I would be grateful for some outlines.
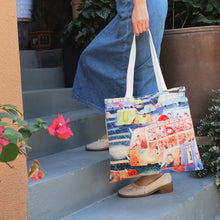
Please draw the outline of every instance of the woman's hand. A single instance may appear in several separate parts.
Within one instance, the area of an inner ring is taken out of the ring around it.
[[[132,19],[133,31],[136,36],[137,36],[144,32],[149,30],[149,16],[146,3],[146,0],[134,0],[134,7],[132,15]]]

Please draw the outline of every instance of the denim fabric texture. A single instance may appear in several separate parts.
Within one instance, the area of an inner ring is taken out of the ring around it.
[[[133,31],[131,19],[133,8],[133,0],[116,0],[117,10],[117,14],[113,20],[102,30],[83,52],[80,57],[74,82],[72,93],[72,98],[78,101],[104,113],[105,112],[104,99],[109,98],[124,97],[126,90],[126,78],[130,52],[133,36]],[[150,51],[148,31],[136,37],[137,52],[134,75],[134,97],[136,97],[151,94],[158,92]],[[149,25],[158,57],[160,53],[160,48],[164,30],[165,21],[167,13],[167,0],[147,0],[147,4],[149,15]]]

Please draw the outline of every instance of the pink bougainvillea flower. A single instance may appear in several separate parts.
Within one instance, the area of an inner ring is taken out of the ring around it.
[[[33,174],[32,178],[31,176],[32,181],[37,181],[44,178],[44,172],[40,170],[38,170]]]
[[[5,138],[1,137],[0,138],[0,155],[2,151],[2,147],[8,145],[9,143]]]
[[[32,181],[37,181],[44,178],[44,172],[40,170],[39,171],[40,163],[38,160],[33,160],[34,163],[31,164],[29,169],[28,178],[32,179]]]
[[[7,145],[10,143],[4,138],[3,133],[4,129],[5,131],[5,127],[0,127],[0,155],[2,151],[2,147]]]
[[[51,135],[55,136],[57,134],[58,137],[62,139],[67,139],[71,136],[73,135],[73,134],[70,128],[67,124],[70,120],[69,117],[65,123],[65,121],[63,115],[58,114],[58,117],[57,118],[53,120],[52,125],[48,127],[48,130]]]

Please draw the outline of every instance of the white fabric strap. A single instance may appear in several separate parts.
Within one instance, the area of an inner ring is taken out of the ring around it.
[[[129,98],[133,97],[134,78],[134,72],[136,56],[136,43],[135,36],[134,34],[131,50],[129,60],[128,68],[127,73],[126,92],[125,97]],[[167,90],[167,89],[162,73],[159,63],[159,62],[154,45],[150,30],[149,31],[149,40],[151,53],[153,66],[155,74],[158,90],[161,91]]]
[[[127,73],[126,91],[125,97],[133,97],[134,78],[134,72],[136,57],[136,43],[135,36],[134,34],[133,39],[130,53],[128,66]]]

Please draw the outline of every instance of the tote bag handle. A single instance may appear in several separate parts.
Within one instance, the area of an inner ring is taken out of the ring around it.
[[[127,73],[126,92],[125,96],[126,98],[130,98],[133,97],[134,78],[134,72],[136,56],[136,42],[135,35],[134,35],[131,49],[129,59],[129,61]],[[159,62],[154,45],[151,34],[150,29],[149,32],[149,40],[151,53],[153,66],[155,74],[157,85],[160,92],[166,90],[168,90],[167,89],[162,73],[159,63]]]

